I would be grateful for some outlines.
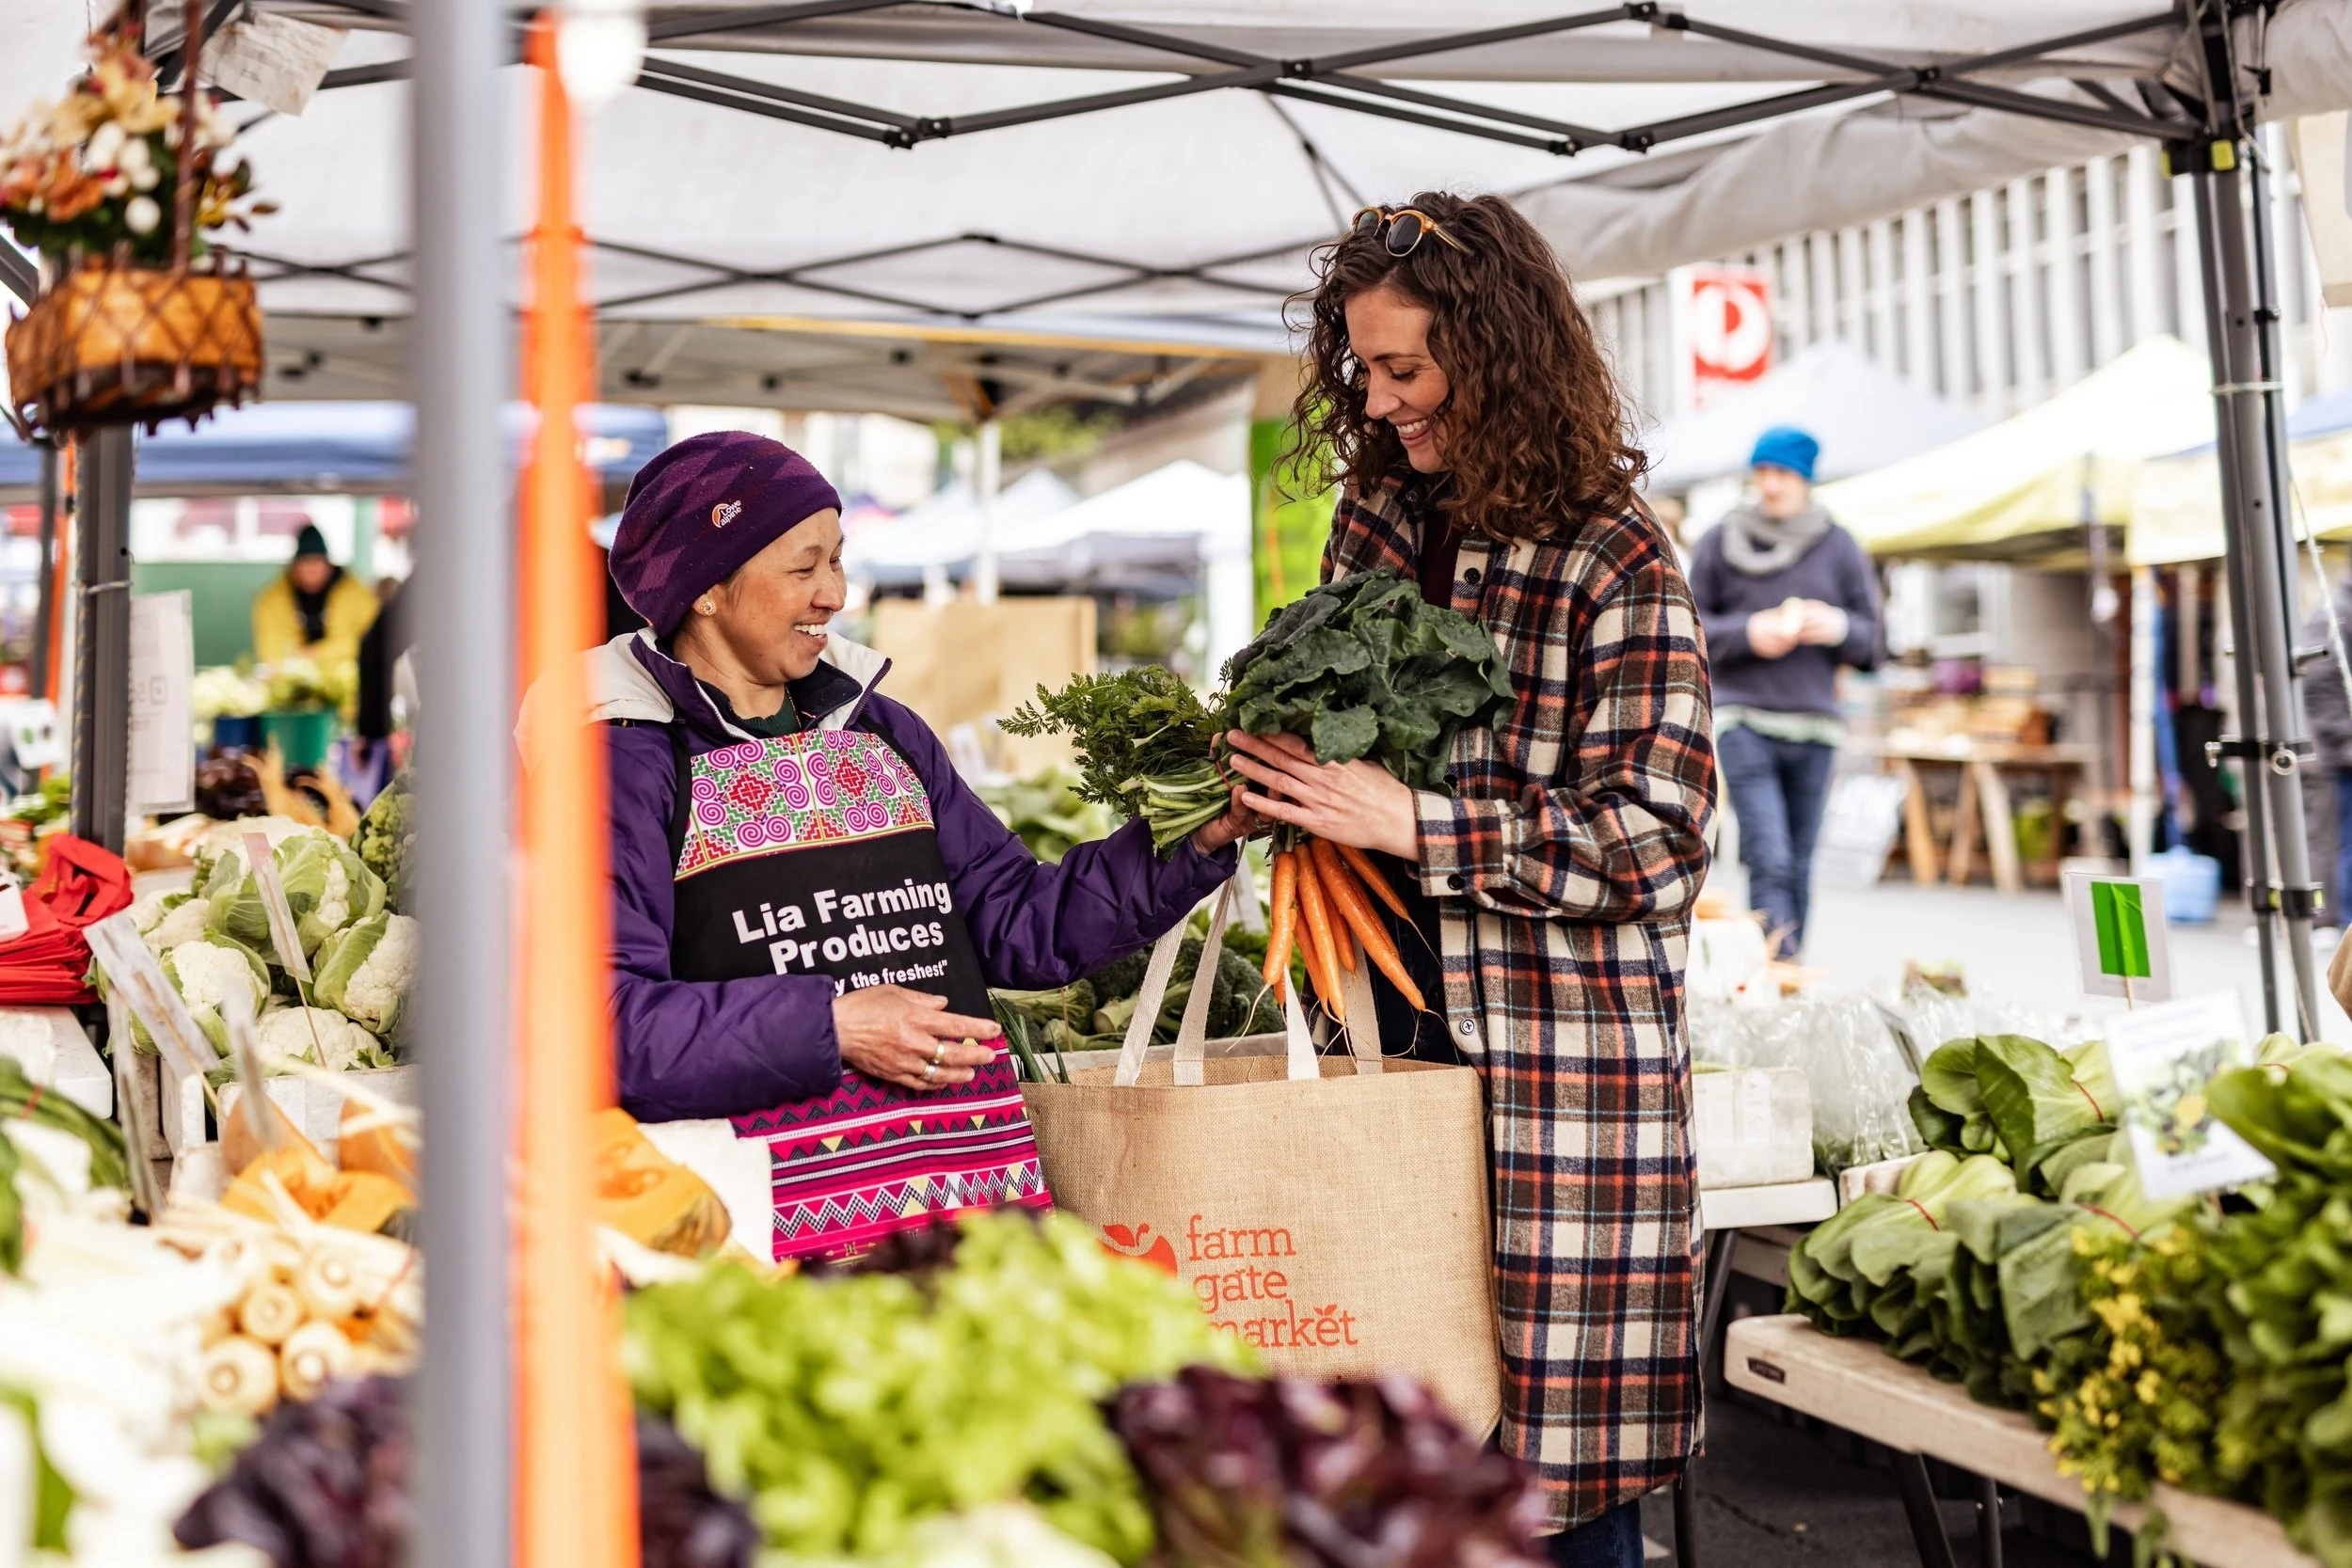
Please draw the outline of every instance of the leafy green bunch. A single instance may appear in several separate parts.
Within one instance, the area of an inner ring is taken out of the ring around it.
[[[2214,1436],[2217,1470],[2232,1491],[2261,1503],[2286,1525],[2291,1537],[2331,1568],[2352,1563],[2352,1385],[2347,1384],[2347,1357],[2352,1355],[2352,1058],[2325,1047],[2307,1050],[2285,1065],[2233,1069],[2214,1079],[2205,1093],[2216,1115],[2274,1163],[2277,1177],[2244,1193],[2247,1201],[2200,1226],[2206,1283],[2200,1301],[2231,1370]]]
[[[1040,687],[1034,699],[999,722],[1006,733],[1029,738],[1062,733],[1075,739],[1080,758],[1079,797],[1151,822],[1155,847],[1163,852],[1226,812],[1231,788],[1212,758],[1225,726],[1184,680],[1168,670],[1154,666],[1115,673],[1078,676],[1057,692]]]
[[[1200,1364],[1248,1371],[1253,1354],[1245,1342],[1214,1327],[1184,1283],[1146,1264],[1110,1255],[1086,1223],[1057,1213],[1038,1224],[1001,1212],[966,1217],[951,1262],[919,1277],[894,1274],[764,1277],[736,1263],[716,1262],[691,1280],[640,1291],[628,1301],[625,1355],[640,1408],[667,1416],[706,1458],[713,1486],[746,1502],[772,1552],[824,1558],[881,1558],[903,1546],[926,1521],[1025,1498],[1061,1533],[1132,1564],[1153,1546],[1152,1518],[1123,1445],[1106,1423],[1103,1402],[1121,1386]]]
[[[1328,764],[1370,757],[1416,790],[1442,790],[1454,736],[1467,725],[1498,723],[1515,705],[1516,693],[1490,635],[1467,616],[1425,602],[1417,582],[1386,568],[1324,584],[1275,614],[1261,636],[1235,655],[1226,667],[1227,705],[1234,726],[1255,736],[1284,731],[1309,740],[1318,759]]]
[[[1938,1047],[1921,1066],[1921,1084],[1912,1091],[1909,1107],[1915,1125],[1928,1146],[1959,1154],[1990,1153],[2013,1166],[2023,1190],[2054,1196],[2065,1170],[2045,1174],[2041,1167],[2070,1144],[2113,1132],[2120,1099],[2104,1041],[2091,1041],[2062,1053],[2023,1035],[1993,1035],[1960,1038]]]
[[[1937,1149],[1916,1158],[1903,1172],[1894,1194],[1866,1193],[1806,1235],[1789,1256],[1788,1310],[1802,1313],[1827,1333],[1883,1338],[1895,1354],[1915,1359],[1933,1350],[1930,1301],[1942,1290],[1959,1238],[1944,1223],[1952,1205],[1969,1200],[2017,1197],[2015,1179],[2006,1164],[1987,1155],[1958,1156]]]

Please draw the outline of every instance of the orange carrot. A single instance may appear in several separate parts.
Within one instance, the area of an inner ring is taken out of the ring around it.
[[[1277,850],[1271,859],[1271,911],[1267,951],[1263,974],[1279,998],[1285,996],[1292,951],[1295,938],[1298,910],[1296,850]]]
[[[1366,954],[1417,1012],[1426,1010],[1425,1001],[1408,974],[1394,943],[1375,913],[1365,892],[1343,863],[1339,847],[1325,841],[1312,841],[1312,849],[1326,898],[1361,942]]]
[[[1300,848],[1302,868],[1312,867],[1321,886],[1324,906],[1329,922],[1331,948],[1343,971],[1353,975],[1359,969],[1355,942],[1350,929],[1341,918],[1333,901],[1325,859],[1314,853],[1319,841],[1310,838],[1302,841]]]
[[[1409,911],[1387,878],[1370,859],[1365,851],[1352,846],[1335,845],[1335,848],[1346,865],[1353,870],[1368,890],[1394,913],[1401,917],[1410,919]]]
[[[1314,863],[1301,847],[1295,855],[1309,974],[1327,1012],[1343,1023],[1344,1014],[1334,935]]]

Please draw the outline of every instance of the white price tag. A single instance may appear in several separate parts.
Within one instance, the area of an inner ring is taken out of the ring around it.
[[[127,913],[118,913],[87,928],[86,937],[114,992],[149,1031],[170,1071],[196,1078],[208,1100],[215,1099],[205,1072],[215,1058],[214,1051]],[[118,1042],[117,1050],[128,1050],[128,1039]]]
[[[246,859],[260,893],[274,946],[280,964],[302,986],[308,986],[312,977],[300,943],[297,926],[290,908],[266,834],[251,830],[243,835]]]
[[[151,1134],[147,1123],[147,1110],[135,1082],[129,1017],[123,1002],[124,993],[118,987],[108,1000],[107,1014],[118,1118],[124,1131],[126,1163],[131,1180],[133,1198],[138,1208],[151,1218],[161,1213],[162,1203],[149,1154]]]
[[[264,1069],[260,1055],[251,1002],[241,993],[233,992],[223,999],[222,1012],[240,1088],[238,1110],[263,1149],[275,1149],[280,1143],[280,1129],[267,1103]]]
[[[131,679],[128,800],[132,815],[173,816],[193,806],[193,657],[191,594],[184,590],[131,598]]]

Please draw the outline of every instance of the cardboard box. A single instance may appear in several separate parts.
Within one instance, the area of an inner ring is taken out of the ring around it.
[[[982,727],[1031,699],[1040,684],[1054,689],[1096,669],[1096,603],[1089,597],[1001,599],[992,604],[961,600],[934,606],[905,599],[883,599],[874,606],[872,644],[894,661],[883,689],[945,736],[961,724]],[[1073,751],[1065,738],[1025,739],[993,736],[990,763],[1021,774],[1073,758]]]

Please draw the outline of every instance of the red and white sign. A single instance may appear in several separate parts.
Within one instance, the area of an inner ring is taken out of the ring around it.
[[[1769,278],[1753,269],[1698,268],[1690,273],[1685,311],[1693,402],[1702,406],[1722,390],[1759,380],[1771,368],[1773,335]]]

